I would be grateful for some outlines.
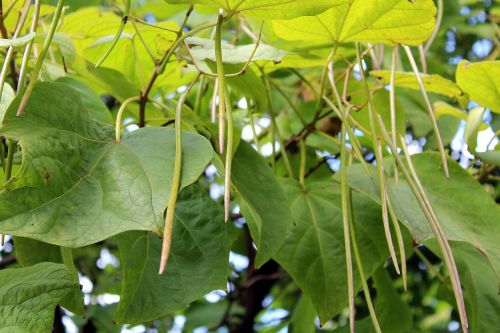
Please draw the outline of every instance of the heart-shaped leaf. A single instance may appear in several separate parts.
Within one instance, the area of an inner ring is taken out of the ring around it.
[[[283,178],[280,182],[287,196],[288,202],[291,208],[295,225],[275,258],[287,271],[298,285],[312,301],[323,323],[342,311],[348,303],[347,280],[343,226],[342,221],[340,188],[337,184],[330,182],[319,182],[306,185],[304,190],[297,181]],[[361,194],[353,193],[353,207],[358,244],[365,272],[368,278],[388,259],[388,250],[384,238],[383,224],[379,207],[370,202],[369,198]],[[361,281],[355,265],[353,263],[356,292],[361,286]]]
[[[114,142],[113,128],[90,119],[77,91],[62,84],[54,83],[41,83],[35,87],[24,113],[19,118],[15,115],[20,99],[14,101],[6,114],[0,134],[19,142],[23,152],[23,164],[19,173],[8,182],[0,194],[0,232],[31,238],[67,247],[77,247],[91,244],[128,230],[146,230],[161,234],[164,222],[163,216],[169,195],[175,152],[174,130],[166,128],[146,128],[125,134],[120,143]],[[186,132],[183,136],[183,165],[181,183],[182,188],[196,181],[214,155],[209,141],[199,135]]]
[[[303,41],[309,44],[342,43],[359,41],[377,43],[419,45],[427,39],[434,29],[436,9],[433,0],[420,0],[416,1],[400,0],[353,0],[332,8],[318,15],[311,17],[302,17],[290,20],[279,20],[273,21],[273,29],[278,36],[286,40],[295,41]]]

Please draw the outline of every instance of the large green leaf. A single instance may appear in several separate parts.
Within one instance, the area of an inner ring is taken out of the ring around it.
[[[181,309],[214,289],[226,289],[226,283],[229,272],[228,260],[230,247],[229,225],[224,223],[222,207],[213,201],[208,194],[198,187],[192,186],[182,191],[176,209],[176,217],[174,223],[172,248],[166,270],[162,276],[158,274],[162,241],[154,234],[143,232],[128,232],[116,237],[120,251],[124,274],[121,298],[115,318],[118,323],[139,323],[152,320]]]
[[[72,77],[67,76],[59,78],[56,82],[60,83],[73,88],[78,92],[81,98],[82,102],[84,106],[88,111],[91,118],[106,124],[111,124],[113,121],[113,119],[110,112],[99,96],[87,85],[81,81],[76,79]]]
[[[485,107],[490,109],[495,112],[500,113],[500,61],[486,61],[475,63],[470,63],[466,61],[461,61],[457,68],[456,80],[461,89],[465,92],[469,94],[471,99]]]
[[[459,242],[452,242],[451,245],[456,261],[461,280],[469,322],[469,329],[471,333],[480,332],[488,332],[495,327],[500,327],[500,296],[498,296],[498,284],[496,283],[495,274],[485,257],[473,247],[465,243]],[[439,256],[442,256],[436,242],[429,242],[428,246]]]
[[[420,74],[424,83],[426,91],[435,93],[451,97],[459,97],[464,94],[457,85],[452,81],[448,80],[441,76],[436,74]],[[408,88],[416,90],[421,90],[414,72],[395,72],[395,86],[398,87]],[[369,75],[375,76],[385,84],[390,84],[390,80],[391,70],[378,70],[376,71],[371,71]]]
[[[241,3],[237,10],[247,15],[263,19],[288,19],[301,16],[318,14],[329,8],[348,2],[348,0],[267,0],[247,0],[242,2],[241,0],[166,0],[167,3],[176,4],[197,4],[210,5],[230,11],[235,9],[237,5]]]
[[[290,204],[295,225],[275,258],[287,271],[303,291],[312,301],[323,323],[342,311],[348,303],[344,236],[342,224],[340,190],[339,185],[332,182],[320,182],[308,184],[304,190],[297,181],[283,178],[280,182],[287,196],[288,203]],[[387,246],[384,240],[383,224],[381,219],[380,208],[367,197],[361,194],[353,193],[353,206],[357,236],[357,241],[367,277],[371,276],[388,258]],[[359,290],[361,286],[359,275],[355,268],[355,289]]]
[[[257,246],[256,266],[260,266],[273,257],[281,247],[285,239],[286,235],[292,224],[292,216],[284,194],[272,171],[261,156],[247,143],[242,141],[239,146],[233,158],[232,179],[232,183],[242,199],[240,202],[241,210],[249,226],[253,238]]]
[[[321,44],[338,42],[343,43],[358,41],[393,44],[399,43],[411,45],[418,45],[423,43],[433,31],[435,23],[436,8],[432,0],[420,0],[416,1],[400,0],[353,0],[330,9],[313,17],[302,17],[290,20],[281,20],[273,21],[273,27],[276,34],[281,38],[292,41],[303,41],[309,43]]]
[[[55,307],[68,293],[75,290],[79,290],[79,285],[74,281],[72,276],[65,265],[50,263],[43,263],[25,268],[8,269],[0,271],[0,332],[10,333],[15,332],[33,332],[48,333],[52,331],[52,327]]]
[[[73,274],[73,279],[75,283],[79,284],[79,279],[73,262],[64,262],[64,261],[61,255],[61,247],[60,247],[23,237],[14,237],[15,253],[17,261],[24,267],[32,266],[36,264],[45,262],[64,263]],[[75,289],[63,298],[60,303],[61,305],[70,311],[81,316],[84,316],[84,305],[82,293],[80,289]]]
[[[445,178],[439,154],[434,152],[429,152],[415,155],[412,159],[421,182],[443,228],[446,236],[450,240],[462,241],[467,242],[479,249],[488,257],[498,276],[500,276],[500,243],[497,238],[500,233],[500,225],[497,220],[500,215],[500,208],[476,180],[451,159],[448,160],[450,175],[449,179]],[[394,208],[399,219],[406,225],[417,242],[421,242],[434,236],[426,218],[410,188],[402,176],[400,176],[400,185],[396,187],[393,178],[386,176],[387,183]],[[374,169],[371,179],[358,164],[349,169],[348,176],[349,182],[353,188],[368,195],[375,200],[379,202],[378,180]]]
[[[23,164],[20,172],[11,179],[0,193],[0,232],[27,237],[62,246],[75,247],[91,244],[127,230],[147,230],[160,234],[163,227],[163,216],[169,195],[175,152],[174,130],[165,128],[146,128],[125,134],[119,144],[115,142],[111,127],[90,119],[77,91],[59,83],[41,83],[36,86],[22,116],[16,117],[19,98],[14,101],[6,114],[1,134],[18,141],[23,150]],[[196,181],[213,156],[212,147],[206,139],[196,134],[185,132],[183,136],[183,162],[181,188]]]

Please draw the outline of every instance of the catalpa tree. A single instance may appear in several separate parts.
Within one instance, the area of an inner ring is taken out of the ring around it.
[[[0,77],[0,149],[2,181],[0,196],[0,230],[3,245],[0,254],[0,333],[37,332],[452,332],[495,333],[500,327],[500,209],[496,202],[500,197],[500,68],[500,2],[475,0],[108,0],[9,0],[0,2],[0,28],[3,65]]]

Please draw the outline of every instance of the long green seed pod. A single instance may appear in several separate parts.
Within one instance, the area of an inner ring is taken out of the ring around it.
[[[95,69],[101,66],[102,64],[107,58],[113,50],[119,40],[128,21],[128,18],[130,14],[131,2],[131,0],[126,0],[125,3],[125,7],[124,16],[123,16],[119,27],[113,39],[111,44],[107,50],[95,65]]]
[[[21,115],[29,99],[37,80],[45,58],[47,54],[54,35],[56,30],[63,10],[64,4],[64,0],[59,0],[57,4],[55,12],[48,33],[44,42],[42,50],[38,58],[33,71],[31,75],[31,79],[25,91],[17,112],[17,116]]]

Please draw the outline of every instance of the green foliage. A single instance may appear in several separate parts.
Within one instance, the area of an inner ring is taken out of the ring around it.
[[[0,20],[0,91],[0,232],[6,244],[0,247],[0,332],[59,332],[71,320],[81,332],[120,332],[132,327],[139,332],[195,331],[226,332],[293,332],[443,333],[447,332],[494,333],[500,325],[500,207],[500,120],[499,1],[453,0],[187,0],[64,1],[64,15],[58,17],[63,1],[1,1]]]

